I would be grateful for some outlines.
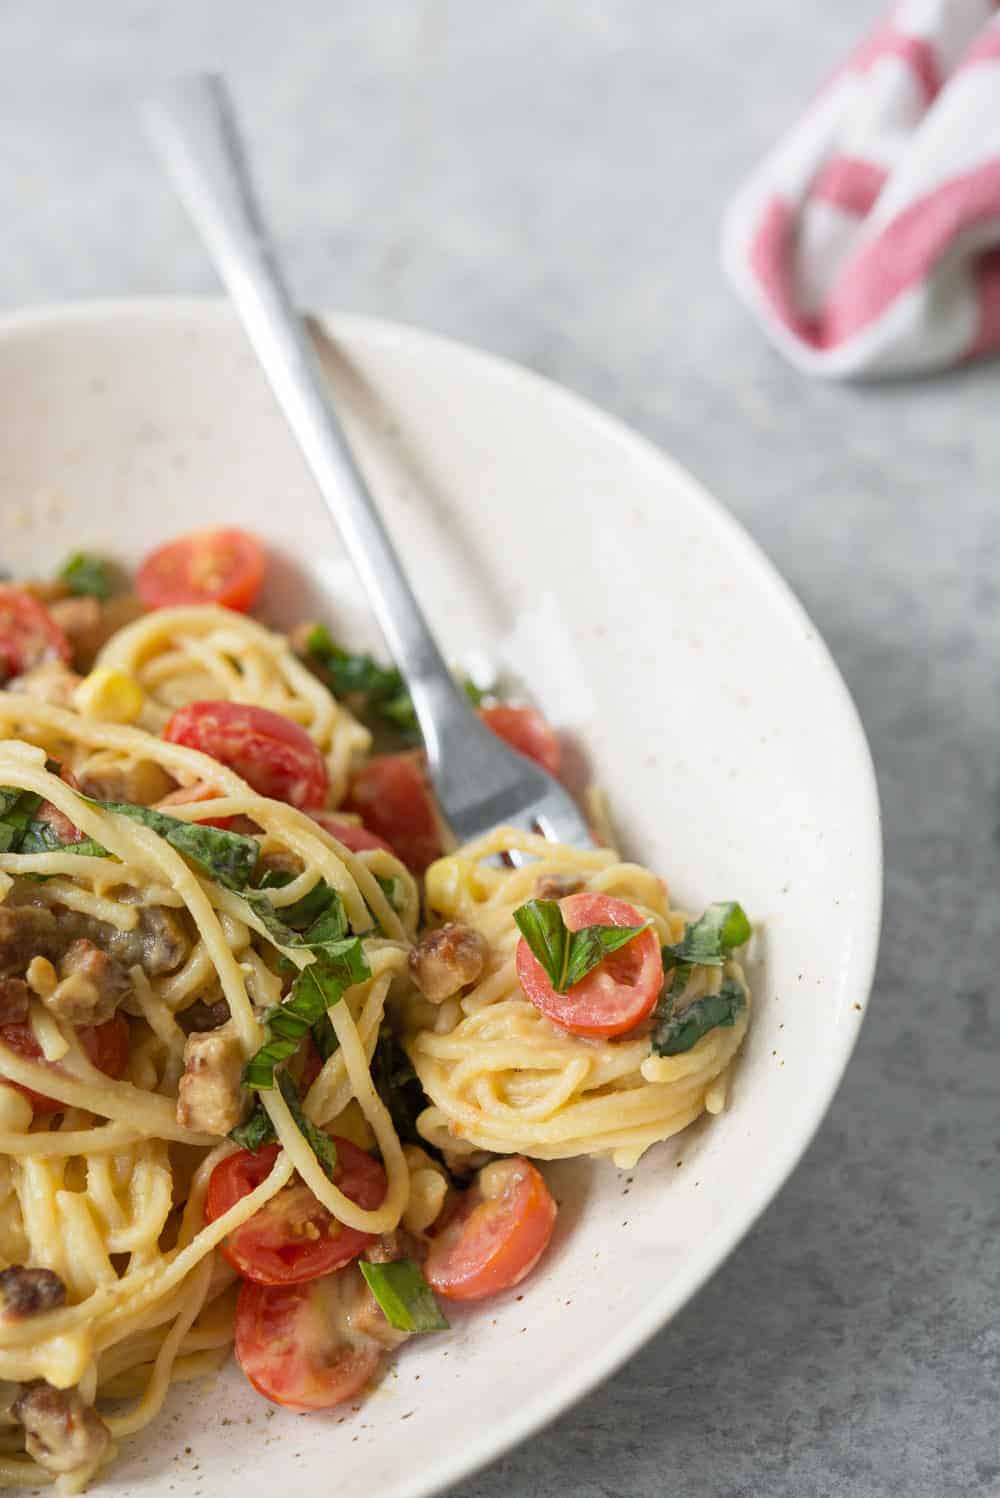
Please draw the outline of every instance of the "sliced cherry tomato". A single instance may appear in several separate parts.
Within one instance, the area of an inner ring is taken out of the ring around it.
[[[16,677],[44,661],[53,659],[68,663],[73,655],[69,641],[43,604],[27,592],[10,585],[0,584],[0,677]]]
[[[102,1025],[85,1027],[78,1031],[82,1047],[93,1065],[103,1073],[115,1079],[120,1078],[124,1071],[128,1056],[130,1033],[127,1021],[122,1014],[117,1014]]]
[[[558,776],[561,765],[561,748],[558,737],[540,712],[533,707],[498,704],[480,710],[481,718],[491,730],[517,751],[535,761],[551,775]]]
[[[81,1027],[77,1032],[83,1051],[96,1068],[112,1078],[118,1079],[124,1071],[128,1053],[130,1034],[125,1016],[118,1014],[101,1025]],[[11,1022],[0,1027],[0,1040],[12,1050],[30,1060],[42,1060],[42,1051],[28,1022]],[[6,1083],[23,1094],[28,1099],[37,1115],[49,1114],[63,1109],[66,1105],[59,1101],[40,1094],[21,1084],[11,1080]],[[59,1063],[45,1063],[57,1070]]]
[[[163,738],[202,751],[234,770],[260,794],[305,809],[322,806],[329,789],[328,772],[321,753],[304,728],[285,717],[262,707],[223,700],[190,702],[176,711],[166,726]]]
[[[523,938],[518,942],[516,964],[519,982],[527,998],[551,1021],[573,1034],[590,1037],[613,1037],[630,1031],[651,1013],[663,986],[663,970],[660,946],[651,927],[602,960],[599,965],[566,992],[557,992]],[[566,925],[572,931],[591,925],[642,926],[643,918],[633,906],[615,897],[583,892],[565,897],[559,902]]]
[[[46,799],[40,803],[34,815],[33,821],[47,824],[59,842],[64,845],[75,843],[83,840],[84,835],[62,810]]]
[[[493,1161],[481,1170],[431,1244],[425,1267],[426,1279],[439,1294],[455,1300],[478,1300],[515,1286],[530,1272],[549,1243],[558,1209],[538,1169],[522,1156]]]
[[[314,820],[352,852],[359,852],[371,850],[382,850],[394,854],[394,850],[386,840],[370,831],[360,823],[354,822],[337,813],[319,810],[309,812]]]
[[[347,808],[361,816],[366,827],[389,843],[401,861],[415,873],[421,873],[442,853],[440,835],[434,804],[421,767],[422,757],[419,753],[377,756],[368,761],[355,777],[351,785]]]
[[[187,786],[179,786],[156,803],[156,809],[169,811],[172,806],[199,803],[219,798],[223,794],[207,781],[201,780]],[[199,819],[199,825],[209,825],[221,830],[233,830],[237,817],[221,817],[212,819],[208,818]]]
[[[299,1412],[332,1407],[356,1396],[376,1371],[383,1351],[370,1337],[352,1333],[352,1313],[361,1304],[366,1288],[359,1272],[354,1266],[305,1284],[266,1286],[247,1281],[240,1288],[235,1313],[235,1351],[242,1370],[253,1387],[266,1398]]]
[[[47,823],[60,843],[65,845],[83,841],[84,835],[63,811],[48,800],[43,800],[36,810],[33,821]],[[80,791],[79,781],[70,769],[57,765],[56,770],[62,780],[75,791]]]
[[[161,545],[144,560],[136,575],[136,589],[144,605],[151,609],[174,606],[216,604],[243,612],[249,611],[258,596],[264,578],[265,554],[262,545],[254,536],[236,528],[221,528],[192,533]]]
[[[236,1270],[256,1283],[273,1285],[304,1282],[329,1273],[352,1261],[374,1238],[338,1222],[314,1196],[306,1184],[295,1179],[224,1240],[221,1251]],[[254,1153],[242,1150],[225,1158],[213,1169],[204,1205],[207,1223],[215,1220],[269,1176],[279,1152],[278,1145],[268,1145]],[[348,1140],[333,1135],[338,1155],[333,1181],[344,1194],[368,1211],[381,1205],[387,1189],[386,1173],[377,1161]]]

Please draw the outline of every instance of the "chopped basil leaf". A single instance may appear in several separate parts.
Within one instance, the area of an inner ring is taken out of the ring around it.
[[[259,1100],[247,1120],[230,1131],[228,1137],[243,1148],[255,1153],[266,1144],[274,1142],[277,1136],[270,1117]]]
[[[269,1009],[262,1018],[270,1039],[245,1064],[242,1076],[243,1085],[249,1088],[268,1089],[275,1087],[275,1070],[293,1056],[306,1033],[325,1015],[328,1002],[324,993],[316,984],[300,985],[297,980],[288,998],[284,1002]]]
[[[362,1274],[390,1325],[401,1331],[416,1333],[448,1329],[449,1325],[420,1268],[411,1260],[403,1259],[383,1264],[372,1264],[363,1259],[359,1261]]]
[[[107,858],[111,856],[106,848],[94,839],[87,838],[71,842],[62,842],[50,822],[43,820],[33,820],[27,827],[18,851],[27,854],[59,851],[81,856],[89,856]]]
[[[676,1009],[674,995],[669,995],[652,1037],[652,1050],[660,1056],[676,1055],[690,1050],[703,1036],[716,1027],[731,1027],[746,1005],[746,997],[740,984],[731,978],[725,978],[718,994],[704,996],[690,1003],[678,1013]]]
[[[33,811],[41,803],[42,797],[36,793],[12,787],[0,787],[0,819],[6,820],[22,800],[22,798],[33,798]]]
[[[420,739],[419,730],[415,713],[401,675],[395,668],[381,666],[368,654],[350,652],[337,645],[325,625],[315,624],[305,641],[308,655],[320,668],[332,691],[338,697],[356,695],[364,698],[366,708],[405,734]]]
[[[373,1056],[371,1069],[373,1082],[380,1097],[390,1114],[395,1129],[402,1142],[416,1144],[432,1153],[437,1154],[420,1135],[416,1126],[417,1117],[430,1104],[409,1058],[388,1024],[382,1026]]]
[[[218,882],[233,890],[240,890],[246,885],[259,858],[259,843],[253,838],[174,818],[154,809],[130,803],[106,802],[84,797],[92,805],[129,817],[149,827]],[[82,855],[108,857],[108,851],[93,838],[64,844],[44,819],[35,820],[35,814],[43,799],[39,794],[0,788],[0,852],[19,851],[32,854],[60,850]]]
[[[284,947],[296,947],[302,945],[302,934],[288,925],[278,913],[272,902],[265,894],[253,889],[246,889],[242,892],[244,900],[260,921],[275,944]]]
[[[243,892],[259,859],[259,844],[255,838],[194,822],[188,822],[167,815],[155,809],[130,803],[93,801],[95,805],[130,818],[152,829],[180,853],[201,867],[218,883],[235,892]]]
[[[285,911],[276,908],[266,894],[259,890],[243,890],[243,897],[261,922],[276,945],[288,948],[308,949],[318,952],[339,944],[346,936],[348,925],[342,900],[336,892],[330,890],[319,915],[302,931],[294,929],[285,919]],[[290,906],[289,911],[295,911],[297,906]]]
[[[677,949],[677,960],[698,965],[721,966],[730,952],[746,943],[752,934],[751,924],[741,906],[735,901],[711,904],[698,921],[687,926],[682,940]]]
[[[39,794],[3,786],[0,790],[0,852],[15,852],[20,851],[25,835],[43,798]]]
[[[312,1038],[322,1062],[326,1061],[339,1047],[339,1041],[328,1014],[324,1016],[312,1026]]]
[[[306,637],[305,646],[307,655],[320,670],[334,694],[339,697],[356,696],[364,699],[363,709],[389,724],[409,741],[420,742],[422,737],[414,708],[401,674],[396,668],[381,666],[370,654],[349,652],[335,643],[325,625],[315,623]],[[463,687],[472,704],[477,707],[487,694],[466,677]]]
[[[317,1126],[303,1113],[295,1084],[285,1071],[281,1071],[278,1080],[278,1086],[296,1125],[317,1158],[325,1173],[332,1179],[337,1165],[337,1150],[333,1139],[322,1129]]]
[[[339,897],[321,877],[308,893],[292,904],[281,908],[281,918],[287,926],[296,931],[303,931],[315,921]],[[269,869],[255,887],[259,890],[284,887],[298,876],[285,869]]]
[[[314,1036],[320,1049],[331,1044],[320,1024],[329,1008],[340,1000],[345,990],[371,975],[360,937],[345,934],[348,924],[341,899],[333,893],[325,911],[302,933],[294,931],[282,921],[265,893],[251,889],[243,894],[276,945],[313,951],[315,961],[298,971],[287,999],[267,1012],[263,1019],[268,1031],[268,1042],[245,1064],[242,1081],[246,1087],[269,1089],[275,1085],[275,1069],[291,1057],[308,1031],[320,1026],[320,1037]]]
[[[71,556],[59,571],[58,578],[69,587],[71,593],[78,596],[92,596],[104,602],[116,591],[117,573],[113,564],[106,559],[91,553],[80,551]]]
[[[557,901],[542,899],[533,899],[514,910],[514,919],[533,954],[545,970],[555,988],[558,984],[565,969],[569,933]]]
[[[300,971],[292,986],[291,997],[308,996],[309,1002],[315,1002],[318,994],[323,1012],[341,999],[344,991],[370,976],[370,971],[360,938],[352,936],[341,941],[318,949],[316,961]]]
[[[402,907],[402,881],[395,877],[388,877],[376,875],[375,878],[392,909],[398,913]]]
[[[593,925],[570,933],[569,951],[566,972],[564,978],[564,991],[571,988],[597,966],[607,956],[623,947],[650,926],[652,922],[648,921],[639,926],[628,927]]]
[[[635,927],[594,925],[571,931],[567,928],[558,901],[533,898],[514,911],[514,918],[530,949],[545,971],[556,992],[565,992],[579,982],[607,956],[623,947],[649,926],[650,921]]]
[[[331,898],[326,908],[306,930],[302,937],[303,944],[314,950],[336,948],[343,941],[348,931],[348,923],[342,900],[331,892]]]
[[[298,1092],[290,1076],[283,1070],[278,1077],[278,1087],[296,1125],[319,1160],[325,1172],[332,1178],[337,1162],[336,1146],[333,1139],[303,1114]],[[242,1124],[231,1130],[228,1137],[243,1148],[255,1153],[265,1145],[276,1141],[277,1135],[269,1115],[263,1105],[258,1101],[248,1119]]]

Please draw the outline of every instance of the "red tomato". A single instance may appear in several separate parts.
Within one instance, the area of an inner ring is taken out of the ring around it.
[[[442,853],[440,834],[433,801],[421,768],[422,757],[419,753],[375,756],[356,775],[351,785],[347,808],[361,816],[367,828],[388,842],[402,862],[415,873],[421,873]]]
[[[10,585],[0,584],[0,677],[15,677],[46,660],[56,659],[68,664],[72,653],[68,639],[43,605],[29,593]]]
[[[242,1370],[253,1387],[266,1398],[299,1412],[329,1408],[356,1396],[376,1371],[382,1351],[370,1337],[350,1334],[351,1308],[360,1303],[365,1287],[358,1270],[352,1267],[302,1285],[263,1286],[246,1280],[239,1291],[235,1317],[235,1351]]]
[[[63,811],[47,800],[43,800],[34,814],[34,820],[47,823],[61,844],[68,844],[83,841],[84,835]],[[56,772],[66,784],[76,791],[80,790],[79,781],[70,769],[56,765]]]
[[[47,824],[59,842],[64,845],[83,841],[83,834],[62,810],[49,801],[43,800],[38,807],[34,815],[33,821]]]
[[[221,1252],[240,1273],[257,1283],[272,1285],[305,1282],[329,1273],[352,1261],[374,1238],[338,1222],[314,1196],[306,1184],[295,1179],[224,1240]],[[211,1223],[268,1177],[279,1152],[279,1145],[268,1145],[255,1154],[244,1149],[223,1159],[212,1172],[206,1197],[205,1219]],[[344,1194],[368,1211],[380,1206],[388,1186],[382,1166],[350,1141],[332,1135],[338,1151],[334,1182]]]
[[[652,1011],[663,986],[663,971],[660,945],[651,927],[609,956],[564,994],[555,991],[546,973],[523,938],[518,942],[516,961],[519,982],[527,998],[551,1021],[573,1034],[590,1037],[612,1037],[633,1030]],[[572,931],[590,925],[641,926],[644,919],[634,907],[622,900],[601,894],[582,893],[568,896],[559,901],[566,925]]]
[[[330,788],[327,767],[317,746],[302,726],[266,708],[223,700],[188,703],[174,713],[162,734],[166,740],[202,751],[240,774],[257,793],[305,809],[322,806]]]
[[[112,1078],[119,1078],[124,1071],[128,1053],[130,1034],[127,1022],[119,1013],[102,1025],[81,1027],[77,1032],[84,1053],[96,1068]],[[30,1060],[42,1060],[42,1053],[31,1027],[27,1022],[11,1022],[0,1027],[0,1040],[12,1050]],[[14,1081],[6,1083],[20,1092],[29,1100],[36,1114],[47,1114],[62,1110],[66,1105]],[[57,1070],[59,1063],[45,1063]]]
[[[372,850],[383,850],[394,854],[393,849],[385,839],[378,836],[359,823],[353,822],[338,813],[317,810],[309,812],[314,820],[352,852],[358,852]]]
[[[156,803],[156,809],[169,812],[172,806],[204,802],[219,798],[222,793],[206,781],[200,780],[188,786],[180,786]],[[231,830],[237,819],[232,817],[211,818],[199,818],[199,824],[212,826],[222,830]]]
[[[558,776],[561,765],[561,747],[557,736],[540,712],[534,707],[499,704],[480,710],[480,717],[492,731],[517,751],[535,761],[551,775]]]
[[[265,550],[255,537],[239,529],[221,528],[192,533],[166,543],[155,550],[143,561],[136,575],[136,589],[143,604],[150,609],[174,606],[214,604],[245,612],[252,608],[262,585],[265,567]]]
[[[525,1157],[512,1157],[494,1162],[480,1171],[473,1185],[465,1191],[456,1209],[432,1241],[425,1267],[426,1279],[437,1293],[455,1300],[476,1300],[514,1287],[530,1272],[549,1243],[558,1209],[539,1171]]]

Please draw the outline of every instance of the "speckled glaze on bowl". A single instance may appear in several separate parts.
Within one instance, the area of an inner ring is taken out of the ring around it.
[[[880,920],[881,844],[876,786],[864,733],[837,669],[795,598],[739,526],[671,459],[576,397],[513,365],[405,327],[337,317],[315,328],[334,389],[422,601],[451,656],[480,652],[523,681],[562,732],[585,747],[594,773],[607,788],[623,847],[668,876],[676,903],[698,910],[711,898],[740,898],[762,930],[752,968],[755,1010],[726,1113],[653,1150],[627,1178],[602,1161],[547,1168],[562,1211],[546,1264],[519,1292],[474,1313],[455,1314],[452,1334],[416,1340],[359,1409],[301,1417],[266,1406],[231,1367],[213,1382],[176,1389],[158,1423],[127,1447],[101,1490],[118,1498],[187,1498],[226,1491],[256,1498],[292,1491],[305,1498],[418,1498],[453,1482],[531,1433],[610,1372],[671,1317],[735,1246],[792,1170],[825,1113],[858,1034],[873,972]],[[264,536],[275,554],[265,607],[284,624],[321,608],[343,635],[371,639],[363,597],[251,353],[227,308],[216,301],[89,303],[25,313],[0,323],[0,402],[6,418],[0,465],[2,565],[13,574],[50,569],[77,545],[110,548],[130,562],[165,536],[211,522],[240,522]]]

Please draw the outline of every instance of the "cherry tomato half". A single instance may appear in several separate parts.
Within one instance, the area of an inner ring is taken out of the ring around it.
[[[118,1014],[101,1025],[79,1027],[77,1034],[83,1051],[97,1069],[115,1079],[121,1077],[127,1060],[130,1034],[128,1024],[123,1015]],[[0,1027],[0,1040],[12,1050],[32,1061],[42,1060],[42,1051],[28,1022],[11,1022]],[[66,1105],[59,1101],[40,1094],[12,1079],[5,1083],[20,1092],[29,1100],[36,1115],[49,1114],[63,1109]],[[44,1063],[58,1070],[58,1063]]]
[[[531,1271],[549,1243],[558,1209],[538,1169],[522,1156],[493,1161],[481,1170],[431,1244],[424,1272],[429,1283],[440,1295],[457,1300],[480,1299],[514,1287]]]
[[[651,927],[605,958],[590,973],[564,993],[557,992],[523,938],[518,943],[516,959],[518,978],[526,997],[551,1021],[573,1034],[590,1037],[612,1037],[632,1030],[652,1011],[663,986],[663,971],[660,945]],[[633,906],[615,897],[585,892],[564,897],[559,903],[567,926],[571,931],[590,925],[641,926],[644,919]]]
[[[533,707],[498,704],[480,710],[480,717],[488,727],[515,750],[532,759],[551,775],[558,776],[561,765],[561,747],[557,736],[540,712]]]
[[[13,586],[0,584],[0,677],[16,677],[44,661],[53,659],[68,663],[72,654],[70,643],[62,630],[55,622],[44,605],[29,593]]]
[[[359,852],[373,850],[383,850],[394,854],[394,850],[385,839],[368,830],[364,825],[352,821],[337,813],[319,810],[309,811],[314,820],[352,852]]]
[[[261,707],[224,700],[187,703],[173,714],[162,735],[166,739],[204,752],[242,776],[259,794],[306,809],[321,806],[328,794],[329,780],[326,765],[316,744],[302,727],[282,715]]]
[[[82,841],[85,836],[64,812],[49,800],[43,800],[36,810],[33,820],[47,824],[60,843],[66,845]],[[81,789],[79,783],[73,772],[66,767],[58,766],[57,771],[61,780],[77,792]]]
[[[224,1256],[245,1278],[267,1285],[299,1283],[318,1278],[352,1261],[374,1238],[338,1222],[314,1196],[306,1184],[296,1179],[285,1187],[249,1219],[226,1238],[221,1246]],[[212,1222],[254,1189],[270,1174],[279,1152],[278,1145],[268,1145],[255,1154],[244,1149],[223,1159],[214,1169],[209,1182],[205,1206],[206,1222]],[[332,1135],[338,1152],[333,1181],[346,1196],[368,1211],[380,1206],[388,1186],[382,1165],[350,1141]]]
[[[360,815],[366,827],[389,843],[402,862],[415,873],[421,873],[441,854],[441,840],[434,804],[422,770],[422,754],[407,754],[375,756],[363,766],[352,782],[346,808]]]
[[[362,1302],[366,1288],[359,1271],[352,1265],[341,1272],[302,1284],[267,1286],[245,1281],[238,1295],[235,1318],[235,1355],[246,1377],[259,1394],[277,1403],[300,1412],[331,1407],[356,1396],[377,1370],[382,1351],[372,1338],[351,1333],[352,1311]]]
[[[161,545],[144,560],[136,575],[136,589],[144,605],[150,609],[175,606],[215,604],[245,613],[253,606],[262,585],[265,567],[265,553],[261,544],[254,536],[236,528],[220,528],[188,534]]]

